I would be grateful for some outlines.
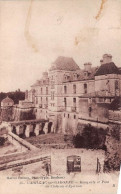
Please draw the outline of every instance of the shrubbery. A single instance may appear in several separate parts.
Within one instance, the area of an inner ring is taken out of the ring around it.
[[[84,128],[82,133],[80,134],[79,132],[75,137],[74,135],[73,142],[73,143],[76,148],[80,148],[95,149],[102,149],[106,150],[105,143],[106,138],[107,130],[105,130],[102,128],[96,128],[90,125],[86,125]]]

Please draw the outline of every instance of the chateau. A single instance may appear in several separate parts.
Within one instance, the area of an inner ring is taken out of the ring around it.
[[[30,170],[37,167],[37,173],[38,171],[38,161],[42,162],[42,153],[46,154],[46,163],[50,166],[51,164],[52,173],[60,172],[62,168],[64,170],[60,173],[70,172],[70,168],[73,172],[77,172],[77,169],[74,170],[74,161],[79,161],[78,171],[81,172],[81,164],[85,172],[89,171],[98,173],[113,170],[120,170],[121,155],[120,152],[121,145],[120,141],[121,137],[121,69],[116,66],[112,60],[112,56],[108,54],[104,54],[102,60],[101,58],[99,67],[93,67],[91,63],[85,63],[82,71],[73,59],[68,57],[58,57],[54,63],[53,63],[48,72],[44,72],[41,79],[31,86],[31,91],[26,91],[25,100],[19,101],[19,104],[14,104],[14,101],[8,97],[2,100],[1,105],[1,114],[2,120],[0,132],[1,135],[7,135],[7,140],[17,147],[18,145],[21,151],[11,155],[6,155],[6,160],[2,157],[3,164],[7,160],[7,165],[2,165],[0,169],[3,170],[10,168],[9,172],[13,173],[13,171],[9,165],[9,158],[15,162],[11,165],[14,167],[20,165],[19,170],[23,168],[23,172],[26,171],[27,164],[30,172]],[[15,163],[16,157],[22,158],[20,161],[16,161],[17,165]],[[38,160],[30,159],[36,155],[37,159]],[[54,159],[56,151],[58,155],[56,155],[57,160]],[[29,166],[33,160],[33,167]],[[54,157],[50,157],[51,152],[51,156],[54,151]],[[24,162],[25,158],[27,158],[27,163]],[[57,165],[57,161],[61,163]],[[23,163],[19,162],[23,160]],[[73,166],[73,171],[71,166]]]
[[[121,69],[116,66],[112,60],[112,56],[109,54],[104,54],[100,62],[99,67],[93,67],[91,63],[84,63],[84,69],[80,69],[80,68],[72,58],[59,56],[51,66],[48,72],[44,72],[42,78],[32,85],[30,91],[26,91],[26,97],[24,101],[20,101],[18,105],[13,105],[13,120],[42,119],[49,120],[45,125],[41,126],[43,131],[46,133],[52,132],[57,133],[72,134],[76,134],[80,123],[81,125],[90,123],[93,126],[106,128],[110,122],[118,122],[120,125],[121,117]]]

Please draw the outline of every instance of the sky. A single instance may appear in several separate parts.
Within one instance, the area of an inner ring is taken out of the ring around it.
[[[107,53],[111,54],[116,65],[121,67],[121,0],[48,0],[18,0],[0,1],[0,92],[4,92],[13,91],[19,88],[22,90],[30,89],[30,87],[35,81],[40,79],[43,71],[47,71],[51,65],[56,59],[59,56],[63,56],[72,57],[82,69],[85,62],[91,62],[93,66],[99,66],[103,54]]]

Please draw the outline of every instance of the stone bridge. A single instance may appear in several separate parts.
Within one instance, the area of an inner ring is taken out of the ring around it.
[[[10,131],[16,134],[21,137],[29,137],[33,135],[45,134],[53,132],[54,133],[53,123],[51,122],[49,122],[49,120],[40,119],[38,120],[31,120],[17,121],[9,122],[9,127]]]

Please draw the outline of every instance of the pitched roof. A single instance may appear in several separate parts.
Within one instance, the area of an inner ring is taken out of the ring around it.
[[[86,70],[81,70],[81,69],[77,71],[73,72],[75,73],[71,72],[70,74],[70,71],[68,77],[65,73],[64,77],[63,82],[71,82],[75,81],[90,80],[94,80],[95,76],[94,76],[98,68],[99,67],[95,67],[91,68],[90,72],[84,71]],[[76,74],[77,74],[77,77],[73,76]]]
[[[4,103],[8,103],[10,102],[14,103],[14,101],[10,98],[8,96],[0,102]]]
[[[81,69],[79,67],[73,59],[73,58],[61,56],[59,56],[52,65],[50,69],[51,70],[62,70],[71,71],[75,71]]]
[[[112,62],[104,64],[102,64],[99,68],[95,74],[95,76],[103,75],[108,74],[121,74],[117,66]]]

